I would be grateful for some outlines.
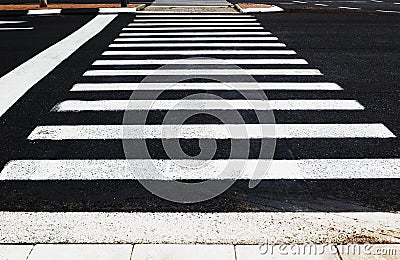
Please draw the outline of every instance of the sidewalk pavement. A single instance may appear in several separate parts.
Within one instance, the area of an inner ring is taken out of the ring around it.
[[[72,259],[77,260],[121,260],[168,259],[172,259],[176,260],[185,259],[195,260],[200,259],[238,260],[253,259],[251,260],[272,259],[335,259],[339,260],[364,259],[399,259],[400,255],[400,244],[366,244],[332,245],[212,245],[198,244],[194,245],[168,244],[55,244],[38,244],[36,245],[0,245],[0,259],[5,260],[48,260],[46,259],[68,260]]]

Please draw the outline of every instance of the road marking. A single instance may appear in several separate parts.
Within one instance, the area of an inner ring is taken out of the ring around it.
[[[286,241],[292,244],[331,244],[338,243],[338,239],[345,234],[357,237],[377,237],[385,240],[385,234],[392,234],[391,241],[399,241],[394,237],[399,237],[400,214],[387,212],[256,212],[229,212],[225,213],[217,212],[118,212],[16,212],[0,211],[0,224],[4,235],[0,237],[0,243],[66,243],[123,243],[162,243],[245,244],[264,244],[280,241]]]
[[[26,23],[26,21],[0,21],[0,25],[5,24],[15,24]]]
[[[0,31],[7,31],[22,30],[32,30],[35,28],[33,27],[18,27],[20,28],[16,27],[14,28],[8,27],[6,28],[0,28]]]
[[[93,65],[116,65],[120,66],[125,65],[140,65],[171,64],[183,65],[204,64],[213,64],[217,65],[219,64],[223,65],[234,64],[298,64],[304,65],[309,63],[303,59],[222,59],[192,59],[162,60],[156,59],[158,60],[145,59],[147,60],[98,60],[93,63]]]
[[[247,43],[240,42],[226,43],[222,42],[220,43],[142,43],[124,43],[110,44],[109,47],[112,48],[125,48],[148,47],[167,47],[171,48],[176,47],[286,47],[286,45],[282,43],[268,43],[270,42],[254,43],[253,42]]]
[[[323,4],[313,4],[316,6],[320,6],[327,7],[329,5]]]
[[[300,91],[298,90],[311,91],[338,91],[343,90],[340,86],[335,83],[325,82],[281,82],[241,82],[239,83],[227,84],[217,83],[79,83],[74,85],[71,91],[133,91],[144,90],[148,91],[155,90],[159,91],[172,90],[227,90],[225,91],[234,90],[293,90]]]
[[[100,100],[94,101],[68,100],[57,104],[52,110],[55,112],[68,112],[91,111],[115,111],[138,110],[362,110],[365,108],[355,100]]]
[[[230,50],[214,49],[209,50],[167,50],[145,51],[105,51],[102,55],[106,56],[119,55],[123,55],[127,56],[148,55],[156,56],[163,55],[294,55],[297,53],[292,50]]]
[[[39,126],[34,129],[27,139],[32,140],[104,140],[127,139],[173,139],[177,138],[188,139],[232,139],[277,138],[392,138],[396,137],[390,130],[380,123],[372,124],[363,124],[225,124],[217,125],[213,124],[183,125],[59,125]]]
[[[127,25],[130,27],[138,27],[143,26],[141,27],[154,26],[173,26],[171,27],[178,26],[205,26],[260,26],[260,23],[256,22],[244,22],[246,23],[231,22],[213,23],[215,22],[205,23],[195,22],[197,23],[180,22],[182,23],[131,23]],[[160,27],[163,28],[165,27]]]
[[[255,18],[244,18],[240,19],[234,18],[226,19],[222,18],[218,19],[207,18],[203,19],[203,18],[198,19],[186,18],[184,19],[167,19],[169,20],[163,19],[136,19],[135,18],[134,23],[138,23],[157,22],[161,22],[165,24],[172,22],[193,22],[197,21],[202,22],[253,22],[258,20]]]
[[[150,42],[159,41],[170,41],[174,42],[185,41],[274,41],[279,39],[276,37],[183,37],[175,38],[177,37],[168,38],[164,38],[142,37],[136,37],[134,38],[117,38],[113,41],[118,42],[141,42],[152,41]]]
[[[294,3],[306,4],[309,2],[301,1],[291,1]]]
[[[136,12],[136,8],[124,8],[118,7],[120,8],[99,8],[99,13],[102,14],[107,14],[124,13],[134,13]]]
[[[235,75],[272,75],[295,76],[305,76],[324,75],[317,69],[206,69],[182,69],[176,68],[178,69],[142,70],[125,70],[121,69],[117,70],[89,70],[84,73],[83,76],[129,76],[152,75],[224,75],[228,76]]]
[[[291,160],[245,159],[211,160],[198,160],[142,159],[72,160],[14,160],[7,163],[0,174],[0,180],[135,180],[139,179],[146,180],[166,180],[173,179],[180,180],[184,179],[191,180],[205,180],[209,179],[216,180],[243,179],[243,180],[256,179],[270,180],[275,179],[373,179],[393,178],[398,179],[400,175],[400,159],[313,159]],[[269,171],[256,174],[256,168]]]
[[[378,3],[382,3],[384,1],[376,0],[369,0],[372,2]]]
[[[349,7],[341,7],[343,6],[337,8],[341,9],[356,10],[361,10],[361,8]]]
[[[122,31],[187,31],[206,30],[212,31],[217,30],[263,30],[264,28],[260,26],[246,27],[180,27],[176,26],[178,27],[171,27],[143,28],[131,28],[127,27],[122,29]]]
[[[400,11],[396,11],[382,10],[376,10],[377,12],[388,13],[399,13],[400,15]]]
[[[254,18],[254,17],[250,15],[232,14],[221,14],[223,15],[215,14],[186,14],[174,15],[170,14],[162,15],[163,14],[156,15],[146,14],[136,13],[136,18],[185,18],[189,18],[193,19],[200,18],[214,18],[218,17],[225,18]],[[164,20],[167,21],[169,20]]]
[[[271,33],[269,32],[264,31],[252,32],[234,32],[228,31],[222,32],[224,31],[218,32],[212,32],[209,31],[205,32],[179,32],[167,33],[169,32],[164,33],[160,32],[161,33],[121,33],[120,36],[127,36],[131,37],[144,36],[208,36],[212,35],[213,36],[217,36],[221,35],[222,36],[243,35],[271,35]]]
[[[43,15],[56,14],[60,14],[62,9],[46,9],[42,10],[28,10],[27,16],[28,15]]]
[[[107,26],[117,15],[101,15],[94,18],[79,29],[64,39],[45,50],[16,68],[7,74],[0,78],[0,117],[33,86],[73,53],[81,46]]]

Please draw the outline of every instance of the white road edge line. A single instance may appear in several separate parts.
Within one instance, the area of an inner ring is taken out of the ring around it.
[[[1,211],[0,216],[0,224],[3,235],[0,239],[0,243],[66,243],[123,243],[175,243],[256,244],[333,244],[359,237],[373,237],[375,241],[400,242],[400,233],[398,229],[400,225],[400,214],[387,212],[340,212],[336,213],[314,212],[229,212],[225,213],[217,212],[202,213],[198,212],[87,212],[15,212]]]
[[[300,91],[298,90],[313,91],[340,91],[344,89],[337,84],[329,82],[258,82],[241,82],[239,83],[227,84],[217,83],[140,83],[76,83],[70,91],[117,91],[160,90],[229,90],[293,90]]]
[[[79,29],[64,39],[43,51],[2,77],[0,79],[0,117],[33,86],[73,53],[81,46],[106,27],[117,15],[98,15]]]
[[[146,28],[148,27],[142,28],[140,27],[136,28],[126,27],[128,28],[123,28],[122,31],[194,31],[203,30],[207,31],[222,30],[263,30],[264,28],[260,26],[239,27],[211,27],[213,26],[207,27],[182,27],[176,26],[178,27],[159,27],[153,28],[155,27]]]
[[[361,8],[351,7],[347,7],[341,6],[337,8],[341,9],[356,10],[361,10]]]
[[[258,179],[268,180],[276,179],[369,179],[400,178],[400,159],[396,158],[386,159],[365,159],[316,159],[282,160],[256,159],[193,160],[184,159],[180,160],[148,159],[89,159],[28,160],[13,160],[8,162],[0,174],[0,180],[136,180],[140,179],[145,180],[186,180],[226,180],[239,179],[243,180]],[[256,174],[257,169],[264,171]]]
[[[74,100],[69,100],[58,103],[52,110],[54,112],[68,112],[91,111],[122,111],[131,110],[136,111],[159,110],[363,110],[364,108],[360,103],[355,100],[98,100],[94,101]]]
[[[37,126],[27,138],[29,140],[111,140],[134,139],[236,139],[281,138],[395,138],[396,136],[384,125],[380,123],[374,123],[370,124],[366,123],[356,124],[348,123],[350,124],[219,124],[163,125],[51,125]]]

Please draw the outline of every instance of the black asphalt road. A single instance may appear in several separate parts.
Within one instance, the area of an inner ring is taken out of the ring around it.
[[[307,67],[320,69],[325,75],[322,80],[340,84],[345,90],[339,93],[331,91],[294,92],[266,91],[268,98],[273,99],[341,98],[356,99],[365,107],[366,111],[350,112],[346,111],[314,112],[282,111],[275,112],[276,121],[288,123],[294,122],[309,123],[359,122],[384,123],[395,135],[400,136],[400,128],[398,122],[400,67],[400,16],[388,14],[308,11],[292,9],[289,13],[256,15],[264,27],[311,64]],[[23,211],[213,211],[400,211],[400,179],[357,180],[302,180],[264,181],[254,189],[249,189],[247,181],[239,181],[229,190],[215,199],[201,203],[186,205],[167,202],[151,194],[135,181],[1,181],[0,210]],[[81,76],[87,69],[96,68],[92,64],[133,18],[129,15],[121,15],[101,33],[92,39],[33,88],[1,118],[0,140],[2,144],[0,155],[0,168],[12,159],[124,159],[121,141],[27,141],[26,138],[37,125],[76,124],[121,124],[123,113],[99,113],[87,112],[75,114],[49,112],[54,105],[63,100],[74,99],[127,99],[131,93],[123,92],[117,94],[108,92],[93,94],[68,92],[74,83],[89,81]],[[400,158],[400,139],[294,139],[278,140],[275,159],[331,158]],[[153,158],[167,158],[160,146],[161,140],[148,141]],[[216,158],[226,158],[230,149],[230,141],[220,140]],[[196,91],[167,91],[160,97],[179,99]],[[197,140],[182,142],[185,151],[197,151]],[[153,112],[148,124],[159,124],[163,117],[163,112]],[[214,118],[198,116],[192,122],[205,123],[218,123]],[[256,122],[253,113],[242,111],[246,122]],[[235,93],[208,91],[225,97],[236,98]],[[253,140],[252,144],[253,156],[257,155],[259,140]],[[302,78],[273,77],[278,81],[298,79]],[[307,77],[307,81],[321,81],[321,78]],[[71,25],[74,18],[57,17],[53,19],[71,19]],[[261,68],[255,64],[247,68]],[[140,80],[139,76],[130,78]],[[83,21],[86,17],[76,18]],[[43,31],[43,38],[48,36]]]
[[[51,46],[57,42],[63,39],[89,21],[94,17],[90,15],[85,16],[49,17],[1,17],[0,21],[24,21],[24,23],[16,24],[1,24],[0,28],[34,28],[27,30],[10,30],[4,31],[0,30],[0,76],[2,76],[32,57]]]

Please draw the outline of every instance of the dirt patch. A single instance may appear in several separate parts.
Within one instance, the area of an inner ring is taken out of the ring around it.
[[[272,8],[272,6],[271,5],[259,4],[238,4],[238,7],[239,5],[242,9],[253,8]]]
[[[49,6],[45,8],[41,8],[40,9],[39,4],[22,4],[18,5],[0,5],[0,10],[30,10],[57,9],[80,9],[101,8],[118,8],[122,6],[119,4],[53,4],[47,5]],[[129,4],[128,7],[130,8],[134,8],[138,6],[140,4]]]

